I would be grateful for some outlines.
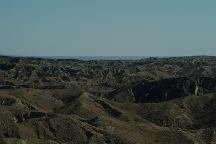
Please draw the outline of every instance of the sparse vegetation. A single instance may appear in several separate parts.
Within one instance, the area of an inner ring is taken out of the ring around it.
[[[90,61],[68,60],[57,60],[28,58],[6,57],[0,57],[0,143],[19,144],[41,144],[45,143],[50,144],[118,144],[165,144],[171,143],[182,144],[203,144],[216,143],[216,75],[215,71],[216,57],[199,56],[199,57],[150,58],[145,60],[135,61]]]

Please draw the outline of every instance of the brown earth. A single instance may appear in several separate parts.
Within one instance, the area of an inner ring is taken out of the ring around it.
[[[5,144],[80,144],[186,144],[212,144],[216,143],[216,57],[199,56],[195,57],[150,58],[137,61],[91,61],[69,60],[61,60],[30,58],[6,57],[0,57],[0,143]]]

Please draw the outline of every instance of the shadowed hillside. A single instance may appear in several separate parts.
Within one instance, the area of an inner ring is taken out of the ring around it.
[[[161,144],[205,144],[216,143],[216,57],[199,56],[195,57],[150,58],[141,60],[125,61],[118,60],[112,61],[100,61],[62,60],[31,58],[7,57],[0,57],[0,143],[11,144],[21,143],[32,144],[63,144]]]

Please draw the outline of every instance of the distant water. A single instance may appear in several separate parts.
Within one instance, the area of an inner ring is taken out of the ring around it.
[[[92,60],[139,60],[144,59],[149,57],[143,56],[68,56],[70,57],[64,56],[48,56],[46,57],[39,57],[42,58],[57,59],[75,59],[87,61]]]

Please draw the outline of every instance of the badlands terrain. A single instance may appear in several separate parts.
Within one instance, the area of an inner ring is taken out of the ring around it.
[[[0,56],[0,143],[3,144],[216,144],[216,57],[202,56],[187,57],[149,58],[141,60],[121,61],[100,61],[62,60],[31,58],[9,57]]]

